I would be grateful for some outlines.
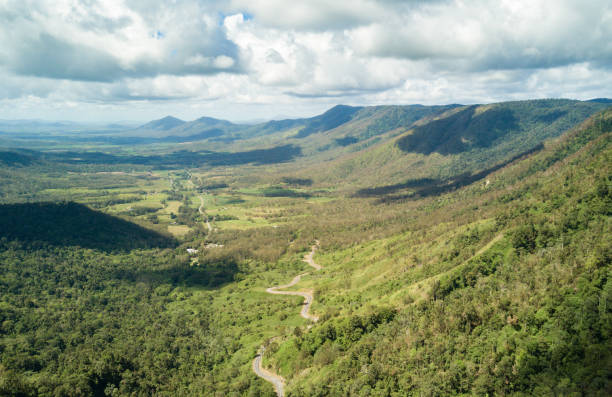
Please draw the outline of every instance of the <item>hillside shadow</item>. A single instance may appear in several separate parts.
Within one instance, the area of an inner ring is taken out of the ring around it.
[[[176,245],[176,241],[172,238],[125,220],[91,209],[84,205],[72,202],[54,203],[43,202],[39,203],[28,203],[0,205],[0,237],[9,240],[16,240],[34,245],[43,244],[58,246],[75,246],[102,250],[107,252],[126,251],[134,249],[161,248],[172,247]]]
[[[287,184],[287,185],[298,186],[312,186],[313,182],[313,180],[309,178],[286,177],[281,177],[281,182]]]
[[[402,183],[372,188],[359,189],[354,195],[354,197],[363,198],[369,198],[374,197],[378,198],[377,202],[383,203],[434,196],[452,191],[475,182],[515,161],[520,158],[542,150],[544,146],[541,143],[532,149],[521,153],[501,163],[473,174],[465,173],[449,179],[438,179],[426,178],[412,179]],[[400,191],[409,189],[409,191],[398,194]]]
[[[474,105],[442,119],[432,121],[424,125],[414,128],[412,133],[401,138],[397,142],[398,148],[405,152],[428,154],[435,152],[445,155],[462,153],[471,149],[490,147],[495,140],[519,129],[518,121],[512,110],[505,108],[492,108],[476,115],[476,110],[479,106]]]
[[[280,186],[271,186],[261,190],[261,194],[265,197],[293,197],[295,198],[299,197],[303,198],[307,198],[311,197],[311,194],[305,192],[301,192]]]
[[[4,166],[11,167],[23,167],[31,165],[36,163],[36,159],[31,153],[27,153],[23,151],[13,150],[9,151],[0,151],[0,164]]]
[[[44,153],[49,160],[72,164],[132,164],[156,166],[160,168],[185,167],[197,167],[207,164],[213,166],[224,166],[249,164],[262,165],[288,162],[301,155],[303,150],[298,146],[289,144],[265,149],[257,149],[240,152],[222,152],[202,151],[196,152],[184,150],[174,152],[163,155],[141,156],[122,156],[100,152],[77,152],[73,151]]]
[[[206,288],[218,288],[235,280],[235,276],[239,273],[239,268],[237,262],[231,261],[221,261],[192,266],[187,264],[168,267],[161,269],[142,269],[134,270],[125,268],[117,271],[114,275],[115,278],[136,283],[141,282],[151,285],[158,285],[169,284],[173,286],[201,287]]]
[[[341,137],[343,138],[338,138],[334,139],[335,143],[339,146],[345,147],[356,143],[360,140],[354,137]]]

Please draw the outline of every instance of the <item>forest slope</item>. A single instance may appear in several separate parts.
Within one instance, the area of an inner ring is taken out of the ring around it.
[[[611,239],[612,177],[610,170],[612,154],[612,110],[606,111],[529,158],[518,161],[488,176],[490,183],[478,183],[449,194],[422,201],[419,211],[411,216],[396,214],[401,227],[389,219],[389,229],[405,230],[338,250],[323,224],[318,235],[323,243],[320,259],[324,273],[302,286],[316,289],[314,310],[323,320],[308,333],[292,337],[268,349],[268,359],[288,382],[288,396],[354,395],[460,395],[464,394],[513,395],[606,395],[612,385],[612,318]],[[389,209],[397,205],[381,204]]]
[[[337,184],[340,179],[347,185],[372,188],[404,183],[425,178],[434,179],[442,182],[449,181],[461,175],[468,175],[501,165],[517,156],[536,150],[544,140],[559,136],[582,122],[594,113],[604,108],[606,104],[565,100],[535,100],[460,107],[454,107],[435,116],[397,125],[390,125],[396,134],[385,133],[379,138],[386,138],[360,149],[357,141],[352,147],[359,150],[337,156],[329,161],[301,170],[298,175],[312,177],[315,181],[325,184]]]

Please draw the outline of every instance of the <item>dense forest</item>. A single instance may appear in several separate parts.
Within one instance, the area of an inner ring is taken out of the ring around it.
[[[264,344],[263,367],[284,377],[288,396],[405,396],[472,395],[607,396],[612,388],[612,172],[612,108],[594,113],[605,104],[553,100],[516,102],[492,106],[406,107],[372,108],[338,107],[316,118],[266,125],[269,131],[290,127],[304,148],[291,144],[222,152],[183,152],[161,146],[151,155],[90,152],[78,147],[52,153],[7,149],[0,156],[0,395],[15,396],[226,396],[275,396],[273,386],[253,373],[253,359]],[[302,260],[315,240],[321,241],[314,259],[323,269],[306,274],[291,290],[312,291],[316,324],[299,316],[302,297],[270,295],[265,289],[285,284],[308,267]],[[318,155],[338,157],[311,162],[308,140],[329,131],[329,139],[346,139]],[[355,152],[348,149],[358,141],[375,137],[382,141]],[[446,170],[471,156],[478,157],[464,169]],[[523,141],[517,150],[501,155],[509,143]],[[352,184],[351,178],[360,176],[376,183]],[[355,127],[355,134],[343,135],[346,122]],[[417,167],[429,168],[430,174],[409,173]],[[385,159],[371,160],[381,154],[393,154]]]

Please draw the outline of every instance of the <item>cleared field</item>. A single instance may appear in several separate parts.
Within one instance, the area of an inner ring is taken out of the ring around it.
[[[183,225],[168,225],[167,230],[173,235],[177,237],[182,237],[187,234],[190,230],[189,226]]]
[[[179,201],[168,201],[165,209],[160,212],[162,212],[166,214],[169,214],[174,213],[174,214],[178,213],[179,207],[180,207],[182,203]]]

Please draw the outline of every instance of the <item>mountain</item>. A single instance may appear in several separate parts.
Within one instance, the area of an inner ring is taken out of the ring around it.
[[[191,137],[195,140],[216,137],[224,134],[229,133],[244,127],[227,121],[209,117],[202,117],[193,121],[184,123],[168,132],[174,136]]]
[[[186,122],[177,118],[171,116],[167,116],[161,119],[151,121],[137,128],[140,130],[157,131],[166,131],[177,127],[182,125],[186,123]]]
[[[352,120],[355,115],[363,107],[354,107],[343,105],[338,105],[318,116],[308,119],[304,126],[297,135],[298,138],[304,138],[314,133],[326,131],[333,129]]]
[[[597,111],[606,107],[605,103],[558,99],[546,100],[522,101],[467,106],[455,104],[438,106],[404,105],[354,107],[338,105],[320,115],[311,118],[278,120],[248,127],[233,133],[233,144],[251,147],[262,142],[290,142],[303,148],[305,156],[319,161],[356,161],[356,152],[362,152],[364,157],[369,157],[368,150],[376,150],[376,163],[393,161],[402,157],[402,161],[424,155],[439,162],[456,161],[450,157],[468,157],[471,164],[479,157],[481,162],[506,159],[534,148],[545,139],[559,135]],[[488,153],[477,157],[474,152]],[[388,149],[381,149],[380,145],[387,145]],[[332,163],[328,173],[334,168]],[[475,164],[471,170],[478,169]],[[389,152],[384,155],[380,150]]]
[[[274,120],[251,127],[248,131],[250,136],[269,135],[279,132],[294,131],[294,138],[303,139],[317,133],[330,133],[336,129],[336,135],[359,137],[358,141],[392,130],[401,126],[407,126],[424,117],[441,112],[458,105],[438,106],[407,105],[403,106],[378,106],[358,107],[343,105],[336,105],[322,114],[309,118],[296,119]]]
[[[192,121],[184,121],[171,116],[149,122],[137,128],[127,130],[119,125],[87,130],[83,125],[81,134],[56,134],[44,138],[60,141],[91,142],[120,145],[130,144],[181,143],[190,142],[207,149],[239,151],[268,148],[272,145],[292,144],[301,146],[305,155],[320,160],[337,159],[348,153],[357,152],[382,144],[403,135],[394,145],[405,153],[455,155],[470,151],[509,151],[509,157],[532,148],[544,139],[555,136],[608,104],[606,98],[584,101],[551,99],[545,100],[509,102],[467,106],[456,104],[435,106],[413,105],[359,106],[338,105],[317,116],[306,118],[275,120],[257,124],[236,124],[229,121],[208,117],[202,117]],[[5,141],[36,139],[36,133],[25,134],[40,129],[40,125],[5,121],[6,129],[24,131],[18,135],[5,135]],[[70,131],[78,127],[55,123],[43,128]]]
[[[490,147],[499,142],[510,139],[514,136],[521,136],[522,140],[536,138],[546,138],[554,136],[566,130],[578,121],[582,120],[592,111],[596,111],[599,107],[576,101],[562,100],[538,100],[530,101],[511,102],[485,105],[474,105],[465,107],[424,125],[416,126],[411,133],[400,138],[397,142],[398,147],[405,152],[416,152],[426,154],[436,152],[444,155],[455,154],[471,150]]]
[[[520,101],[467,106],[455,104],[434,106],[411,105],[361,106],[338,105],[319,115],[308,118],[271,121],[255,125],[234,124],[226,120],[204,117],[187,122],[169,116],[143,125],[137,129],[113,133],[44,137],[65,144],[72,142],[77,145],[85,143],[121,146],[190,143],[189,152],[262,153],[284,147],[302,155],[291,157],[296,165],[295,172],[306,178],[328,185],[338,185],[338,181],[351,181],[343,185],[361,189],[395,187],[407,183],[412,184],[414,180],[435,180],[452,185],[472,174],[496,167],[518,156],[534,151],[547,139],[553,138],[574,127],[591,115],[607,106],[605,101],[583,101],[559,99]],[[19,136],[5,136],[3,145],[14,147],[32,147],[30,143],[39,137],[20,134]],[[192,161],[200,156],[184,154],[191,159],[188,163],[198,166]],[[143,164],[141,156],[133,158],[134,164]],[[130,156],[125,156],[120,161],[130,164]]]
[[[203,117],[188,122],[169,116],[161,119],[152,121],[143,125],[136,129],[122,132],[122,137],[139,137],[157,140],[163,142],[181,142],[196,141],[219,137],[223,135],[230,137],[233,132],[246,128],[245,126],[234,124],[228,121],[207,117]],[[145,143],[151,143],[150,139],[142,142]]]
[[[470,175],[499,165],[521,155],[534,151],[547,139],[554,138],[575,127],[593,114],[608,106],[602,103],[558,99],[509,102],[483,105],[411,108],[398,107],[364,108],[371,113],[323,134],[328,135],[340,134],[349,139],[345,155],[336,155],[323,164],[314,164],[311,169],[304,168],[300,170],[300,175],[335,185],[339,180],[350,181],[353,186],[369,187],[400,184],[420,179],[433,179],[450,183],[463,174]]]

